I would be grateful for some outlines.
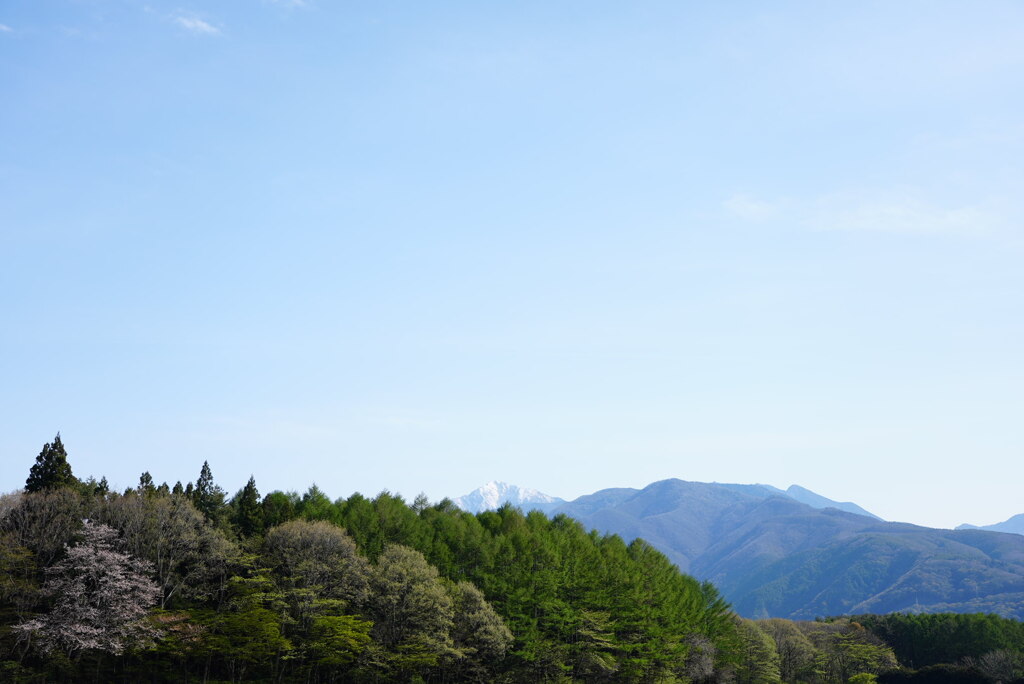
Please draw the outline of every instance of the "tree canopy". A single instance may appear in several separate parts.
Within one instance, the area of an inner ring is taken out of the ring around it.
[[[37,457],[35,463],[31,468],[25,486],[25,491],[30,493],[72,485],[76,482],[67,459],[67,453],[58,432],[52,443],[46,443]]]
[[[410,504],[394,493],[333,499],[313,484],[305,493],[271,491],[261,498],[252,476],[229,502],[214,481],[209,463],[204,463],[196,483],[156,486],[147,470],[136,488],[114,493],[94,481],[73,481],[0,496],[0,679],[14,681],[165,681],[206,680],[302,682],[460,681],[769,683],[779,681],[824,684],[933,677],[937,666],[958,677],[1005,677],[1018,671],[1024,638],[1020,623],[991,616],[864,616],[808,622],[739,619],[713,585],[684,574],[649,543],[591,531],[569,517],[523,512],[511,505],[474,515],[420,495]],[[56,439],[37,460],[37,476],[62,458],[63,447]]]

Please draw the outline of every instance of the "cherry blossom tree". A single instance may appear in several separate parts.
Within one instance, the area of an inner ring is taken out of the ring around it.
[[[45,653],[60,650],[73,657],[87,651],[99,651],[120,654],[128,647],[145,644],[155,635],[154,629],[144,621],[149,607],[155,605],[161,590],[148,576],[152,565],[118,550],[118,534],[112,527],[85,520],[79,544],[67,547],[66,556],[47,570],[43,593],[56,599],[49,612],[18,625],[14,629],[35,637],[35,646]]]

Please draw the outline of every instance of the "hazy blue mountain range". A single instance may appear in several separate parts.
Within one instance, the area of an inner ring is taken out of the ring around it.
[[[827,498],[800,486],[793,484],[783,493],[793,499],[819,509],[832,508],[881,520],[879,517],[871,513],[854,503],[850,502],[837,502]]]
[[[642,489],[618,488],[603,490],[545,510],[551,515],[566,514],[581,521],[585,526],[622,536],[628,541],[639,536],[654,545],[685,571],[701,579],[713,581],[740,614],[750,617],[778,616],[799,619],[870,612],[991,612],[1024,620],[1024,536],[980,530],[942,530],[880,520],[854,504],[838,504],[797,486],[784,491],[770,486],[687,482],[674,479],[654,483]]]
[[[467,494],[453,500],[457,506],[469,512],[476,513],[486,510],[494,510],[506,503],[511,503],[525,511],[534,510],[549,512],[566,503],[566,500],[545,494],[534,489],[523,488],[519,486],[497,481],[491,481]],[[795,484],[784,490],[769,485],[755,484],[753,485],[712,483],[718,486],[741,491],[756,492],[761,488],[769,495],[777,495],[791,498],[816,508],[832,508],[880,519],[856,504],[849,502],[837,502]]]
[[[855,514],[833,508],[816,508],[758,485],[725,485],[665,480],[641,489],[609,489],[585,496],[555,509],[599,530],[616,533],[627,539],[645,538],[687,572],[715,583],[740,614],[752,617],[775,616],[802,619],[849,613],[907,611],[991,612],[1024,619],[1024,537],[980,530],[937,530]]]
[[[968,524],[964,524],[957,527],[958,530],[965,529],[976,529],[1017,534],[1024,535],[1024,514],[1018,514],[1002,522],[984,526],[976,526]]]

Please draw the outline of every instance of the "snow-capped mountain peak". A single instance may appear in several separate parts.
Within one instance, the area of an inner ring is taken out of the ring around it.
[[[545,494],[534,489],[524,488],[502,482],[492,481],[465,495],[454,499],[454,503],[464,510],[474,513],[496,509],[506,503],[519,507],[525,511],[533,509],[538,509],[546,512],[564,503],[563,499]]]

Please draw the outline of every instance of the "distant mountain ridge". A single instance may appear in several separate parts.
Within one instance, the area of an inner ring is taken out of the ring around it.
[[[976,526],[968,524],[963,524],[957,527],[956,530],[973,529],[1000,532],[1024,535],[1024,514],[1018,514],[1002,522],[984,526]]]
[[[550,512],[562,504],[569,503],[564,499],[548,495],[534,489],[526,488],[498,481],[491,481],[467,494],[452,500],[458,507],[469,512],[476,513],[488,510],[495,510],[506,503],[510,503],[526,511],[535,510]],[[758,484],[757,485],[710,483],[715,485],[739,491],[755,491],[759,488],[764,490],[770,495],[785,496],[819,509],[832,508],[881,520],[878,516],[871,513],[854,503],[848,502],[836,502],[798,485],[792,484],[786,491],[770,485]],[[622,492],[638,490],[623,489]],[[601,490],[606,492],[614,490]]]
[[[840,510],[881,520],[881,518],[852,502],[837,502],[827,498],[800,486],[793,484],[785,491],[786,495],[795,500],[806,504],[818,509],[833,508]]]
[[[795,485],[784,491],[771,486],[690,482],[672,479],[653,483],[642,489],[616,488],[602,490],[544,510],[551,515],[565,514],[601,532],[618,534],[627,541],[640,537],[651,543],[685,571],[702,580],[711,580],[740,614],[749,617],[783,617],[798,619],[867,612],[989,612],[1024,620],[1024,536],[975,529],[943,530],[883,521],[855,504],[835,502]]]
[[[750,491],[750,487],[760,487],[775,495],[784,496],[818,509],[834,508],[840,510],[881,520],[881,518],[852,502],[837,502],[796,484],[790,485],[785,491],[770,485],[759,484],[753,485],[744,485],[722,484],[721,486],[733,488],[738,491]]]

